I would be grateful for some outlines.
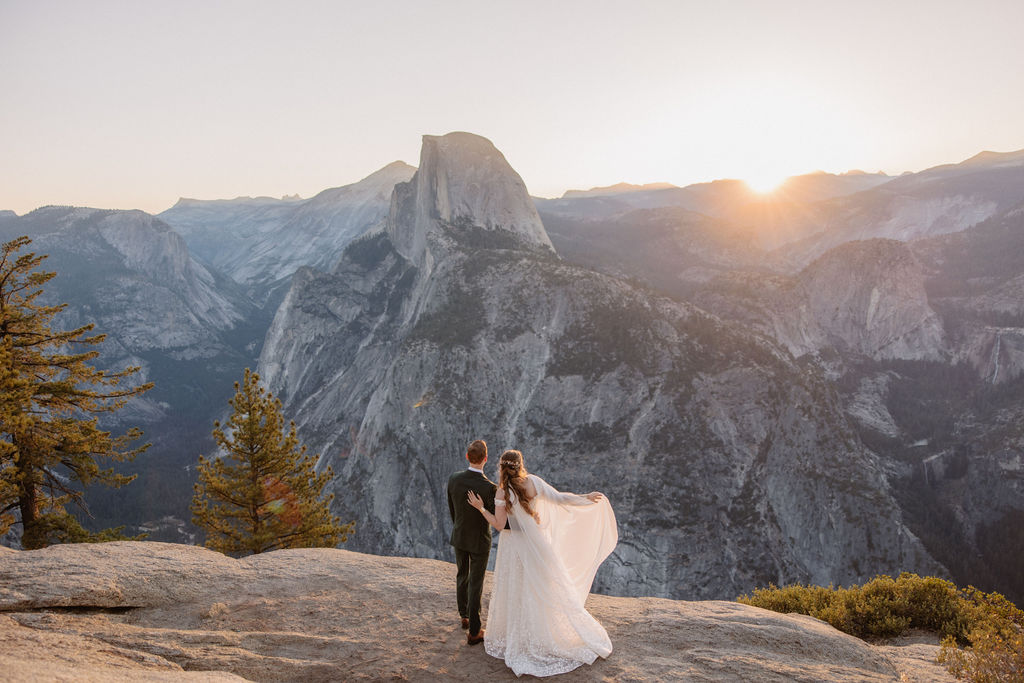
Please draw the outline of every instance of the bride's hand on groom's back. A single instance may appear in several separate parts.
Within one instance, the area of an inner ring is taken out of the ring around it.
[[[480,496],[472,491],[468,491],[467,497],[469,504],[473,507],[479,510],[483,509],[483,502]]]

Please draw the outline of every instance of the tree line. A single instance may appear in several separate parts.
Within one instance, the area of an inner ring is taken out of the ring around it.
[[[92,365],[105,338],[89,324],[70,330],[58,329],[57,318],[68,304],[48,305],[42,301],[44,285],[57,275],[40,269],[47,256],[26,251],[32,240],[25,235],[3,244],[0,250],[0,535],[15,536],[26,550],[58,543],[125,540],[124,527],[87,531],[73,511],[89,516],[83,489],[95,483],[119,489],[136,477],[115,472],[114,463],[130,461],[146,450],[149,444],[138,444],[144,434],[136,427],[115,435],[99,422],[154,386],[137,380],[138,366],[115,371],[97,369]],[[233,410],[226,424],[214,423],[213,435],[219,451],[209,457],[199,456],[197,481],[191,505],[192,522],[206,533],[205,546],[235,556],[284,548],[338,546],[354,531],[354,523],[344,524],[328,510],[333,496],[323,492],[333,475],[330,468],[316,473],[317,457],[299,443],[294,423],[285,426],[281,403],[260,384],[259,376],[247,369],[229,404]]]

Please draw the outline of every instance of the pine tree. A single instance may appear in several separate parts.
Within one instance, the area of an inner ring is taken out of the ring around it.
[[[215,421],[213,435],[224,456],[220,458],[199,457],[198,480],[192,502],[193,523],[207,531],[206,547],[226,553],[259,553],[283,548],[334,547],[354,531],[354,523],[343,524],[328,511],[333,495],[322,497],[323,489],[333,476],[330,467],[318,474],[314,470],[317,456],[306,456],[306,447],[299,444],[294,421],[285,434],[280,401],[260,386],[259,376],[246,368],[242,383],[235,383],[236,394],[229,402],[234,410],[225,428]]]
[[[101,334],[90,335],[92,324],[67,331],[52,330],[55,317],[67,306],[39,304],[44,284],[57,274],[36,270],[47,256],[18,252],[32,241],[26,236],[3,244],[0,259],[0,476],[0,533],[19,521],[22,526],[22,545],[27,549],[43,547],[54,542],[106,540],[119,537],[116,529],[91,534],[65,508],[71,502],[85,510],[82,487],[97,483],[119,488],[135,477],[115,473],[113,467],[101,468],[101,463],[121,462],[132,459],[149,445],[132,449],[128,445],[142,435],[134,428],[117,438],[99,428],[98,416],[122,408],[128,399],[151,388],[151,384],[121,388],[121,383],[139,370],[133,367],[111,374],[88,365],[100,353],[94,348],[106,338]]]

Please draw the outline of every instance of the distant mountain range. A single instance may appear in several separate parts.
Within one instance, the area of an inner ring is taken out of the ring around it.
[[[129,522],[163,539],[188,540],[187,508],[195,458],[213,447],[208,435],[243,367],[256,365],[311,449],[334,468],[335,512],[358,523],[349,547],[380,553],[447,558],[442,484],[472,437],[525,451],[528,466],[562,489],[604,489],[619,515],[623,541],[597,580],[604,591],[677,597],[728,597],[769,582],[845,583],[900,570],[940,573],[1024,600],[1024,238],[1024,152],[980,154],[963,162],[896,177],[861,173],[794,176],[772,195],[757,195],[738,180],[683,186],[620,184],[546,199],[530,198],[522,180],[488,140],[465,133],[426,137],[418,170],[396,161],[357,183],[305,199],[182,200],[162,215],[50,206],[20,217],[0,211],[0,236],[30,235],[60,276],[49,285],[48,297],[70,303],[66,325],[92,321],[109,336],[102,364],[139,364],[157,387],[122,414],[120,424],[141,424],[155,447],[131,466],[141,479],[120,492],[89,492],[95,526]]]
[[[401,162],[393,162],[355,184],[325,190],[307,200],[259,198],[208,201],[183,199],[159,216],[185,238],[193,254],[246,287],[257,300],[265,300],[277,288],[287,285],[287,281],[300,265],[327,269],[347,243],[384,218],[388,209],[394,184],[410,179],[415,169]]]

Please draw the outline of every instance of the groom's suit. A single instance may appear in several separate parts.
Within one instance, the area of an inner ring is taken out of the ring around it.
[[[447,499],[453,526],[450,542],[455,551],[457,570],[457,602],[460,615],[469,619],[469,634],[474,635],[479,633],[481,626],[480,613],[483,582],[491,546],[491,527],[482,514],[468,503],[467,495],[470,490],[480,495],[486,509],[493,514],[496,485],[482,473],[468,469],[451,475],[447,488]]]

